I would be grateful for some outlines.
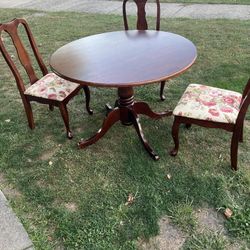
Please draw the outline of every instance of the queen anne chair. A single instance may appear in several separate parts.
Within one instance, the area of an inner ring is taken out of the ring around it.
[[[173,112],[174,117],[174,121],[172,129],[172,135],[175,145],[175,146],[170,153],[173,157],[177,155],[179,147],[179,138],[178,140],[179,127],[181,123],[185,123],[187,128],[194,124],[211,128],[220,128],[233,133],[231,141],[231,167],[235,170],[237,170],[238,141],[243,142],[243,128],[244,120],[250,101],[250,78],[242,94],[233,91],[197,84],[190,84],[185,91]]]
[[[148,24],[147,24],[145,8],[146,6],[147,0],[133,0],[137,6],[137,29],[140,30],[147,30],[148,28]],[[123,12],[124,28],[125,30],[129,30],[127,18],[126,7],[128,0],[123,0]],[[157,9],[156,24],[156,30],[159,31],[160,29],[160,2],[159,0],[155,0]],[[160,97],[162,101],[166,99],[165,98],[163,94],[165,85],[165,81],[161,81],[160,92]]]
[[[29,126],[32,130],[35,126],[30,102],[35,101],[40,103],[49,105],[50,111],[55,106],[59,107],[66,129],[68,139],[73,138],[72,133],[69,127],[69,118],[67,108],[66,106],[70,99],[74,97],[78,93],[81,88],[83,88],[86,96],[86,108],[89,114],[93,113],[89,106],[90,98],[90,92],[88,86],[80,86],[80,85],[63,79],[53,73],[49,73],[42,59],[30,29],[27,23],[24,19],[15,19],[8,23],[0,24],[0,48],[1,52],[12,72],[14,76],[20,93],[27,117]],[[21,64],[24,68],[29,78],[30,86],[25,89],[24,81],[13,59],[13,57],[7,50],[2,37],[3,32],[7,32],[11,38]],[[19,25],[23,25],[33,52],[43,76],[39,79],[36,74],[28,53],[23,44],[20,36],[18,30]]]

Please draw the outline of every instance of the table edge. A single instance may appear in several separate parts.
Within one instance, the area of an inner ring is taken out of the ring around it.
[[[50,63],[51,59],[51,58],[56,51],[66,45],[73,42],[84,38],[101,34],[117,32],[121,32],[123,30],[118,30],[120,31],[112,31],[96,34],[95,34],[78,39],[77,39],[66,44],[57,49],[50,57],[49,62],[50,67],[52,71],[60,77],[64,79],[81,85],[85,85],[95,87],[103,87],[103,88],[107,87],[118,88],[133,87],[151,84],[159,82],[168,80],[168,79],[176,77],[181,74],[188,70],[195,62],[197,58],[197,49],[193,42],[191,41],[188,38],[181,36],[186,39],[192,43],[195,49],[195,56],[191,63],[189,64],[184,68],[183,68],[179,71],[167,76],[155,79],[151,79],[146,81],[139,82],[121,83],[111,83],[91,82],[85,81],[72,78],[66,76],[62,74],[53,68]],[[164,31],[157,31],[158,32],[162,32],[174,34],[180,36],[182,35],[180,35],[172,32]],[[155,31],[157,30],[145,30],[148,31]],[[128,30],[131,31],[138,31],[136,30]]]

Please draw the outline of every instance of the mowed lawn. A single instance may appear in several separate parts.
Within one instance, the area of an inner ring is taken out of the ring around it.
[[[164,216],[168,216],[173,224],[186,235],[185,249],[227,249],[234,242],[238,242],[245,250],[250,244],[250,211],[249,207],[250,199],[249,187],[250,183],[250,116],[248,111],[244,134],[244,141],[239,148],[239,171],[235,172],[230,169],[230,134],[221,130],[206,129],[195,126],[188,130],[181,126],[180,131],[180,149],[177,158],[170,157],[168,153],[172,146],[171,129],[173,119],[169,117],[156,121],[142,117],[141,122],[146,136],[152,146],[161,158],[156,163],[147,155],[132,127],[124,127],[117,124],[97,143],[83,150],[78,150],[76,144],[80,138],[88,138],[99,129],[105,116],[105,102],[113,103],[116,97],[116,89],[91,88],[91,105],[95,115],[89,116],[84,107],[84,97],[80,94],[68,104],[71,125],[74,135],[73,141],[66,139],[63,123],[58,108],[51,112],[46,105],[33,104],[36,127],[32,132],[28,127],[25,114],[15,83],[1,55],[0,58],[0,164],[0,188],[6,195],[16,213],[24,225],[37,249],[138,249],[138,242],[145,241],[159,233],[158,220]],[[159,111],[173,108],[189,83],[198,83],[230,89],[241,92],[249,76],[250,63],[249,56],[249,43],[250,21],[217,20],[162,19],[162,30],[180,34],[193,41],[198,51],[198,58],[195,64],[185,73],[169,81],[165,89],[166,98],[164,102],[159,101],[159,84],[135,88],[135,99],[147,101],[155,111]],[[48,64],[51,53],[64,44],[79,38],[98,33],[123,29],[122,17],[110,15],[93,15],[63,12],[59,13],[45,13],[22,10],[10,10],[0,9],[0,23],[18,17],[26,18],[33,32],[44,60]],[[196,212],[206,208],[217,210],[222,214],[229,207],[234,213],[230,219],[224,219],[227,237],[217,232],[198,232]],[[135,199],[131,205],[126,204],[129,194]]]

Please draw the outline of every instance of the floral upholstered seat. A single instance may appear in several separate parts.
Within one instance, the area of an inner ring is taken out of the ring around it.
[[[55,74],[54,73],[50,73],[44,76],[32,85],[28,87],[24,93],[24,94],[53,100],[62,101],[79,86],[78,84],[71,82],[61,78]]]
[[[250,78],[249,78],[242,95],[240,93],[228,90],[197,84],[190,84],[187,88],[173,112],[174,116],[174,122],[172,128],[172,135],[174,142],[174,148],[170,151],[171,156],[175,156],[178,154],[179,146],[179,130],[180,124],[185,124],[187,129],[193,124],[204,127],[211,128],[222,129],[232,133],[230,152],[231,160],[231,166],[234,170],[238,169],[237,165],[238,153],[238,146],[239,142],[243,142],[243,128],[245,116],[250,103]]]
[[[217,122],[226,123],[230,123],[235,124],[239,111],[242,96],[240,93],[228,90],[222,89],[217,88],[204,85],[194,84],[190,84],[187,88],[184,93],[173,112],[173,115],[178,116],[186,117],[195,119],[212,121]]]

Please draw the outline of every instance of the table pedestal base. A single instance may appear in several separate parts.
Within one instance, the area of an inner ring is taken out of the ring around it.
[[[124,87],[122,88],[118,88],[118,94],[119,98],[117,102],[118,106],[109,112],[103,123],[102,128],[92,137],[86,140],[81,140],[78,144],[79,148],[84,148],[94,143],[100,139],[112,126],[114,124],[119,121],[124,125],[128,126],[129,125],[133,125],[144,147],[152,158],[155,160],[159,160],[159,157],[150,146],[144,136],[138,115],[141,114],[145,115],[153,119],[158,119],[167,116],[172,115],[172,111],[169,111],[158,113],[153,112],[147,103],[143,102],[134,102],[133,87]]]

